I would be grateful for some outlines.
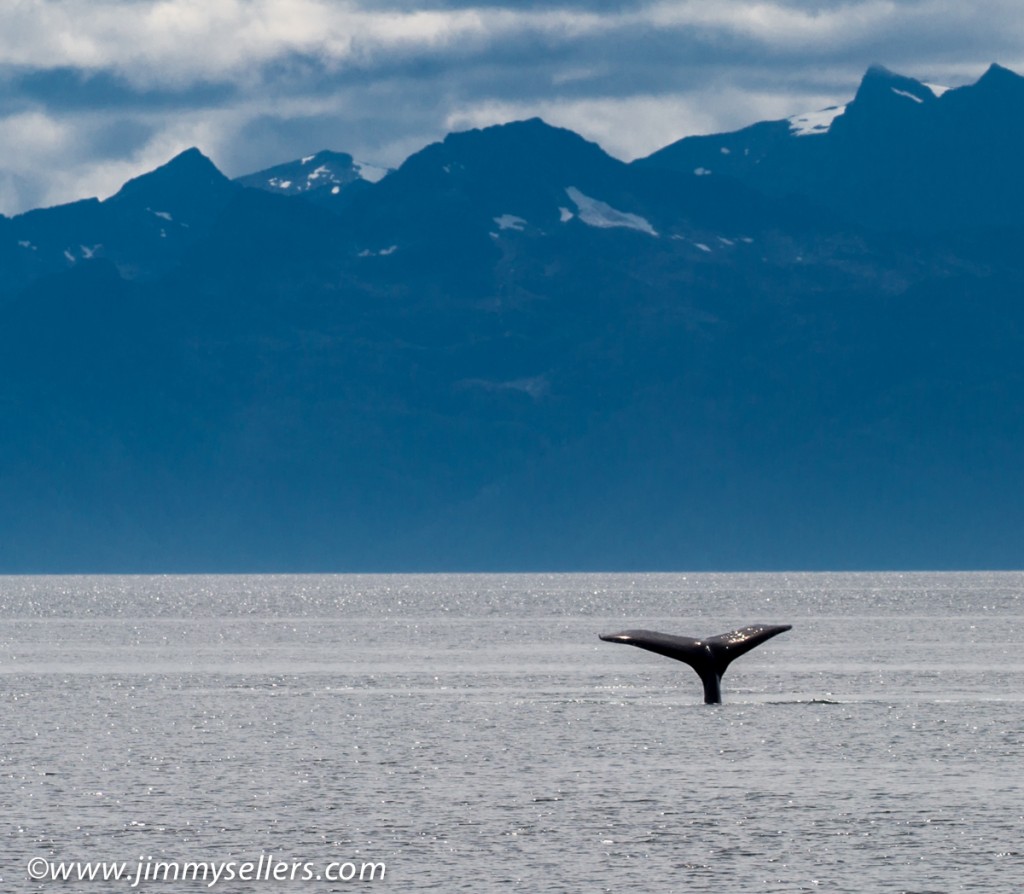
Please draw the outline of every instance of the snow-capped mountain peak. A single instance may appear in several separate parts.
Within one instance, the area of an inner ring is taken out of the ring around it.
[[[387,168],[356,161],[350,154],[325,150],[315,154],[237,178],[236,182],[246,187],[259,189],[281,195],[317,194],[321,196],[336,196],[356,182],[375,183],[389,173]]]
[[[791,133],[796,136],[804,136],[819,135],[828,132],[834,120],[845,112],[846,105],[829,106],[819,111],[792,116],[786,119],[789,123]]]

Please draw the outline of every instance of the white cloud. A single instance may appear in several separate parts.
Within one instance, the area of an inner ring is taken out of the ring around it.
[[[761,119],[787,117],[849,100],[864,69],[874,61],[933,82],[955,85],[974,80],[992,60],[1021,70],[1024,23],[1017,0],[769,0],[663,0],[613,6],[576,0],[571,5],[440,5],[418,10],[412,0],[385,9],[366,0],[19,0],[0,4],[0,77],[8,78],[0,118],[0,210],[11,213],[38,201],[54,202],[113,192],[123,181],[196,144],[233,176],[326,147],[347,151],[389,166],[447,131],[539,115],[553,124],[570,127],[622,159],[643,155],[687,134],[733,129]],[[19,75],[65,68],[82,80],[74,96],[43,79],[19,88]],[[89,137],[124,120],[139,124],[142,144],[110,148],[110,142]],[[160,96],[181,96],[159,108]]]
[[[57,119],[37,111],[13,114],[3,119],[0,128],[0,156],[10,159],[22,156],[36,157],[59,153],[66,150],[73,135],[72,129]]]
[[[688,134],[712,133],[742,127],[757,120],[784,118],[795,113],[821,107],[830,101],[828,97],[812,93],[794,96],[792,92],[762,93],[729,88],[715,87],[697,94],[644,95],[564,101],[539,99],[520,102],[483,102],[466,105],[449,113],[445,120],[445,130],[462,130],[540,116],[550,124],[570,129],[597,143],[610,154],[626,161],[646,155]]]
[[[686,0],[686,2],[659,3],[642,14],[658,27],[676,28],[689,26],[715,29],[725,33],[740,35],[775,46],[817,46],[838,41],[852,43],[890,22],[899,4],[885,0],[869,0],[865,2],[845,4],[833,9],[813,8],[809,10],[780,2],[749,2],[745,0],[721,0],[715,3],[704,3],[697,0]]]
[[[138,151],[127,157],[79,156],[78,145],[83,128],[74,119],[31,112],[0,119],[0,157],[5,160],[4,184],[0,197],[5,204],[4,210],[17,211],[30,207],[47,206],[89,197],[105,198],[114,193],[129,179],[163,164],[178,153],[192,146],[201,146],[209,154],[214,154],[234,136],[230,118],[212,119],[202,114],[186,114],[162,121],[162,125]]]
[[[631,42],[669,29],[699,35],[714,43],[743,38],[782,51],[800,48],[819,53],[879,40],[908,28],[932,40],[962,41],[965,33],[1011,40],[1024,35],[1016,0],[996,0],[970,5],[943,0],[870,0],[831,5],[759,0],[675,0],[610,12],[506,7],[473,7],[403,11],[334,0],[138,0],[25,0],[0,6],[0,64],[36,66],[44,59],[46,64],[116,70],[136,84],[226,77],[244,80],[255,66],[295,54],[308,55],[332,65],[364,64],[380,53],[458,50],[532,36],[555,44],[622,32]]]
[[[295,54],[313,56],[328,64],[364,63],[376,54],[404,50],[437,51],[465,41],[495,39],[517,30],[572,33],[578,17],[563,13],[539,13],[493,10],[374,11],[353,4],[310,0],[167,0],[129,4],[107,0],[68,0],[59,4],[43,0],[29,0],[0,8],[0,64],[35,66],[44,58],[49,64],[114,70],[136,85],[219,78],[245,80],[252,67]]]

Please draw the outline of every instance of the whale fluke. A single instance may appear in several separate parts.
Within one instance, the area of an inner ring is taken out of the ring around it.
[[[647,630],[628,630],[618,633],[598,636],[603,641],[632,645],[686,663],[698,673],[704,686],[704,701],[708,704],[721,703],[721,678],[732,661],[769,639],[783,632],[790,630],[792,625],[753,625],[726,633],[702,639],[671,635]]]

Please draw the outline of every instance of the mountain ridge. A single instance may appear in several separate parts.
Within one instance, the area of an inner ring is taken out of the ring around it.
[[[315,154],[230,181],[196,148],[133,180],[111,198],[43,209],[0,221],[0,571],[409,570],[1012,567],[1024,529],[1021,402],[1024,397],[1024,267],[1017,248],[1024,221],[1012,214],[1019,128],[1003,119],[1016,100],[1019,76],[994,69],[987,83],[945,92],[872,68],[846,108],[673,143],[664,155],[626,164],[579,135],[536,119],[452,134],[370,183],[347,153]],[[984,144],[984,165],[935,166]]]
[[[800,129],[798,117],[759,124],[728,134],[684,138],[633,163],[666,170],[720,172],[771,196],[800,195],[854,222],[885,231],[912,229],[931,232],[1018,221],[1019,202],[1024,198],[1024,176],[1010,160],[1024,148],[1024,130],[1020,123],[1024,107],[1024,78],[994,63],[976,83],[935,94],[931,87],[876,65],[868,69],[852,101],[824,116],[825,124]],[[944,189],[928,191],[931,184],[942,181]]]

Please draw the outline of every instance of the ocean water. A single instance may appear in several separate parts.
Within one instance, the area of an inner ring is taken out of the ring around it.
[[[2,703],[0,891],[266,892],[292,890],[667,892],[1011,892],[1024,887],[1024,573],[989,574],[549,575],[70,577],[0,578],[0,696]],[[737,660],[723,679],[723,705],[705,706],[696,674],[676,661],[596,639],[598,633],[636,627],[705,636],[755,622],[793,624],[793,628]],[[77,871],[85,864],[126,864],[119,881],[52,881],[53,865]]]

